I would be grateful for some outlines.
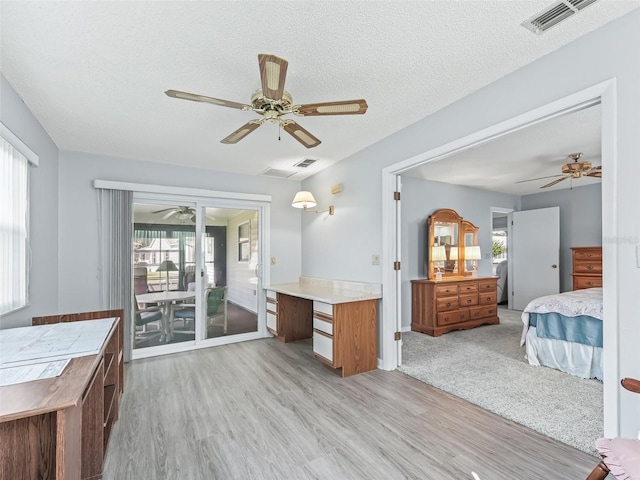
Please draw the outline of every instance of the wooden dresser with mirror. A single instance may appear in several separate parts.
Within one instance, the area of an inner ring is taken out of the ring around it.
[[[412,330],[436,336],[455,330],[472,328],[486,324],[499,324],[497,312],[497,277],[477,277],[477,260],[479,251],[477,234],[478,228],[451,209],[439,209],[428,217],[427,279],[412,280]]]

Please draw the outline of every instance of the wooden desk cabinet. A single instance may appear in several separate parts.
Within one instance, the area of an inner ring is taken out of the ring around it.
[[[440,281],[426,279],[412,280],[412,330],[436,336],[455,330],[472,328],[485,324],[499,324],[497,313],[497,277],[446,277]]]
[[[377,368],[377,300],[365,300],[333,304],[326,303],[267,290],[267,328],[279,341],[288,342],[313,338],[313,351],[315,356],[326,365],[336,370],[344,377],[372,370]]]
[[[0,480],[25,480],[40,479],[63,480],[98,479],[102,477],[103,461],[112,425],[117,420],[119,401],[123,388],[123,310],[108,311],[34,318],[33,325],[40,325],[63,322],[117,317],[98,355],[93,355],[73,358],[60,376],[0,388]]]
[[[572,247],[572,266],[573,290],[597,287],[602,287],[602,246],[596,247]]]

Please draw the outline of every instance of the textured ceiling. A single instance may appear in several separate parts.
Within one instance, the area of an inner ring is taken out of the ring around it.
[[[574,153],[584,153],[579,162],[589,161],[594,166],[601,165],[601,107],[597,105],[580,111],[558,117],[503,136],[491,141],[439,160],[424,164],[404,173],[409,176],[517,195],[524,195],[582,186],[602,182],[594,177],[583,177],[574,180],[566,179],[555,185],[541,190],[540,187],[558,178],[548,178],[521,183],[515,183],[525,180],[557,175],[561,175],[561,169],[564,164],[572,161],[567,155]]]
[[[519,0],[346,2],[286,1],[138,2],[4,1],[0,1],[0,70],[43,125],[60,149],[257,175],[269,167],[300,172],[289,178],[298,181],[364,148],[592,30],[640,6],[637,0],[601,0],[538,37],[519,24],[552,3],[546,0]],[[257,115],[253,113],[168,98],[163,91],[174,89],[245,103],[260,85],[257,54],[272,53],[289,61],[286,85],[296,104],[365,98],[370,108],[363,116],[295,117],[299,124],[323,141],[320,146],[308,150],[283,131],[279,142],[277,125],[266,124],[235,145],[220,144],[220,140]],[[292,165],[305,158],[319,159],[314,165],[302,171]]]

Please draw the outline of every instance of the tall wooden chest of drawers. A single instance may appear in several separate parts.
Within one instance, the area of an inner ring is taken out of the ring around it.
[[[572,266],[573,290],[583,289],[602,286],[602,246],[595,247],[572,247]]]
[[[436,336],[455,330],[472,328],[485,324],[499,324],[499,318],[497,312],[497,277],[446,277],[442,280],[432,280],[428,279],[412,280],[412,330]]]

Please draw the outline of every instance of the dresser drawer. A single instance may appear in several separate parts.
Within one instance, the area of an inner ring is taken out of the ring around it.
[[[325,315],[324,318],[317,316],[314,312],[313,325],[314,329],[325,333],[329,335],[333,335],[333,321],[330,321]]]
[[[493,316],[497,316],[497,310],[495,306],[480,306],[476,307],[470,307],[469,312],[470,319],[475,319]]]
[[[602,252],[601,247],[597,249],[589,249],[579,250],[577,248],[574,252],[574,259],[579,261],[580,260],[584,260],[589,261],[593,260],[602,261]]]
[[[578,276],[574,276],[574,289],[581,289],[598,287],[602,287],[602,277]]]
[[[478,294],[479,298],[479,302],[478,300],[479,305],[487,305],[496,304],[497,300],[497,295],[495,292],[489,293],[491,292],[482,292]]]
[[[461,295],[467,293],[473,293],[478,292],[478,283],[474,282],[470,283],[464,283],[459,286],[459,294]]]
[[[460,310],[454,310],[454,311],[438,313],[437,316],[437,325],[442,326],[449,325],[466,321],[469,319],[469,309],[462,309]]]
[[[313,353],[321,357],[325,360],[331,363],[333,362],[333,338],[322,333],[315,331],[313,333]]]
[[[435,287],[435,294],[437,297],[454,296],[458,294],[458,285],[452,284],[454,285],[439,285]]]
[[[467,294],[460,294],[459,297],[459,305],[462,307],[466,307],[473,306],[478,304],[478,293],[469,293]]]
[[[497,282],[492,280],[490,281],[482,281],[478,282],[480,292],[491,292],[496,291],[497,287]]]
[[[602,263],[593,261],[577,261],[577,259],[574,263],[574,273],[581,273],[602,274]]]
[[[436,301],[437,306],[437,310],[440,311],[454,310],[459,308],[458,297],[445,297],[443,298],[437,298]]]

